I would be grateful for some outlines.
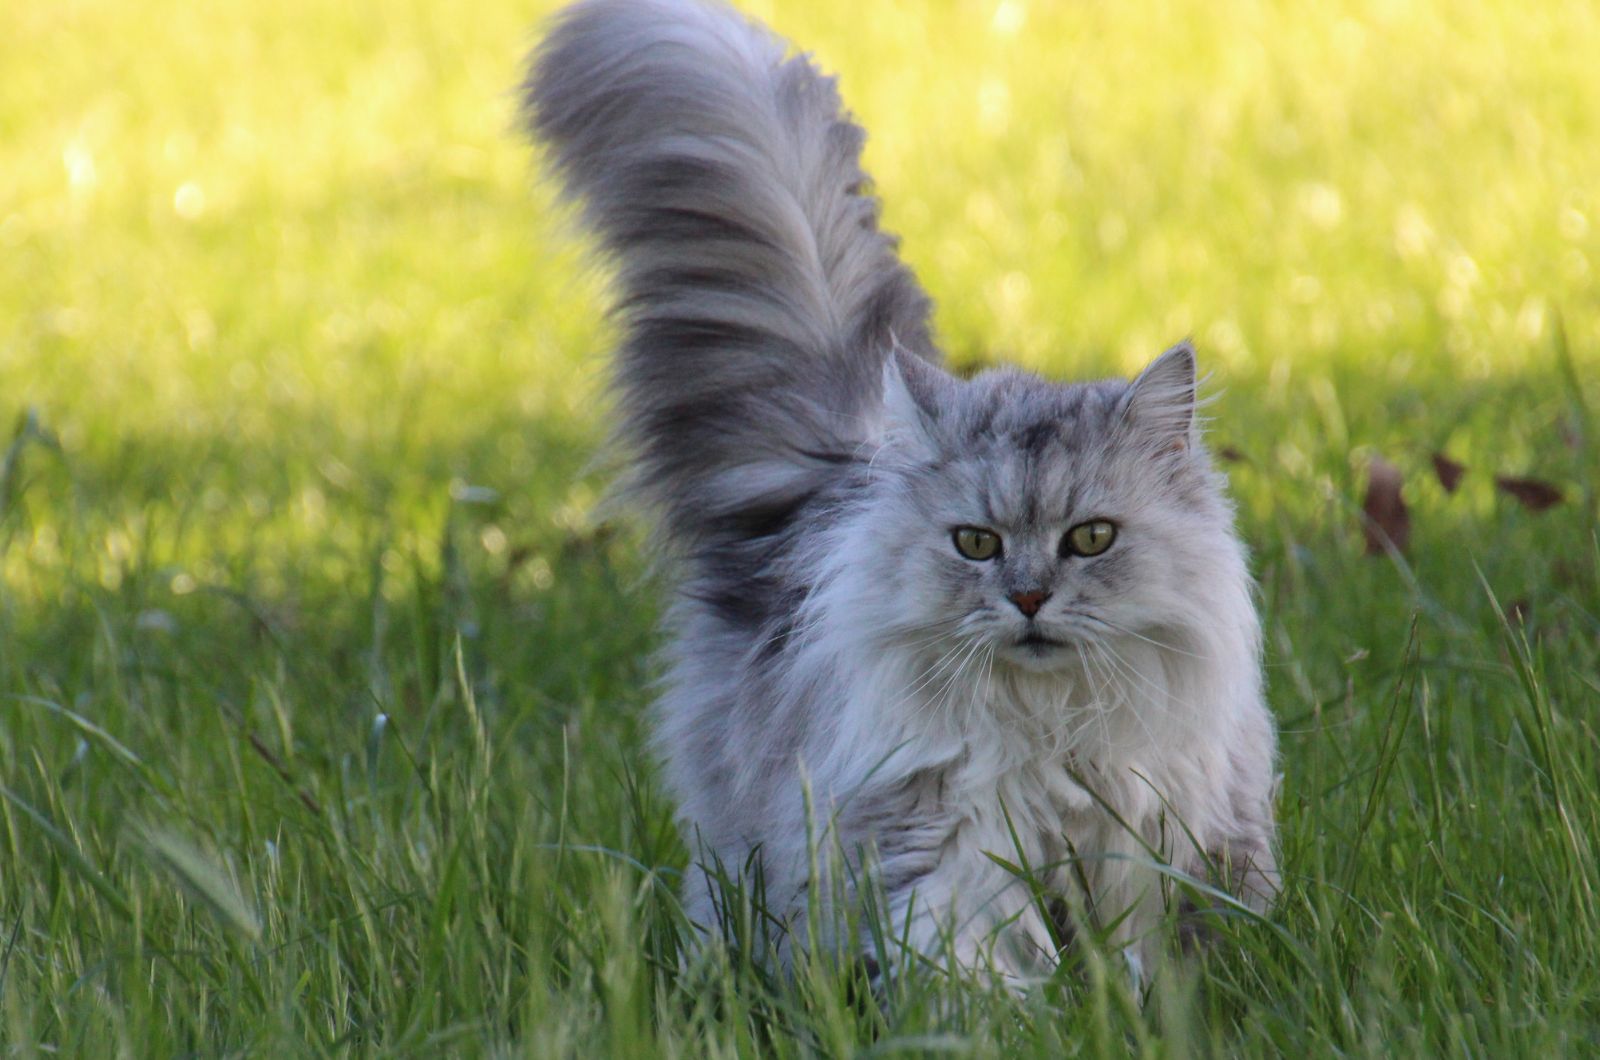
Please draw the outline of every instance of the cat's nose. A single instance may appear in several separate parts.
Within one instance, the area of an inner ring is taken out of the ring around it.
[[[1012,603],[1028,618],[1034,617],[1049,597],[1050,593],[1043,591],[1031,591],[1029,592],[1013,592],[1009,597]]]

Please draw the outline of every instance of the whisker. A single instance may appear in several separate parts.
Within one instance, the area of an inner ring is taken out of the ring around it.
[[[998,643],[991,642],[987,656],[985,673],[983,685],[983,690],[978,703],[986,705],[989,701],[994,671],[994,666],[998,649]]]
[[[900,705],[904,703],[943,674],[957,654],[967,646],[967,642],[959,641],[943,653],[938,660],[927,669],[922,671],[916,684],[908,688],[896,705]]]
[[[1108,666],[1127,677],[1145,680],[1148,684],[1148,678],[1134,668],[1132,663],[1114,652],[1109,645],[1101,644],[1094,647],[1098,652],[1110,654],[1102,656]],[[1124,705],[1151,745],[1157,744],[1156,736],[1138,706],[1138,697],[1126,697]]]
[[[943,620],[923,628],[917,632],[924,634],[913,639],[896,642],[901,647],[911,651],[942,640],[957,639],[965,632],[963,628],[967,623],[967,618]]]
[[[941,705],[937,708],[942,714],[947,707],[953,718],[955,712],[953,699],[943,698],[948,696],[954,689],[958,681],[984,646],[983,641],[971,641],[971,647],[957,665],[956,669],[934,697],[934,702]]]
[[[1097,646],[1122,665],[1124,675],[1135,680],[1142,682],[1149,691],[1163,698],[1170,704],[1181,707],[1191,706],[1178,699],[1168,687],[1156,684],[1152,679],[1137,668],[1110,645],[1103,642]]]
[[[1147,636],[1132,629],[1096,616],[1084,614],[1080,616],[1101,624],[1118,633],[1135,638],[1162,649],[1204,661],[1210,657],[1181,648],[1176,645]]]
[[[1110,721],[1117,700],[1124,697],[1115,695],[1115,672],[1106,667],[1106,678],[1096,699],[1096,718],[1099,724],[1101,744],[1108,749],[1116,747],[1116,742],[1112,739]],[[1102,666],[1106,665],[1093,650],[1094,645],[1090,644],[1090,657],[1096,658],[1098,665]],[[1106,696],[1106,692],[1111,692],[1112,696]]]

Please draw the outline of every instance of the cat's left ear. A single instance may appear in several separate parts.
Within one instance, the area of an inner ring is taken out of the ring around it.
[[[1159,451],[1188,451],[1196,442],[1197,367],[1194,347],[1186,341],[1169,349],[1154,360],[1131,385],[1125,400],[1125,418],[1142,434],[1151,439]]]

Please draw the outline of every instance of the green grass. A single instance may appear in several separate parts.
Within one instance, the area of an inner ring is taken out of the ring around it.
[[[1166,971],[1142,1008],[1098,955],[1026,1001],[924,972],[903,979],[882,1008],[854,1003],[849,975],[822,959],[775,983],[736,952],[680,970],[673,879],[686,858],[640,745],[658,601],[633,524],[601,522],[602,292],[511,128],[518,62],[544,4],[51,1],[0,6],[0,1052],[6,1055],[379,1054],[783,1055],[1356,1054],[1580,1055],[1600,1051],[1600,553],[1595,524],[1600,446],[1600,10],[1590,3],[1264,5],[1230,0],[1152,8],[1102,3],[768,3],[761,11],[822,57],[873,134],[868,157],[956,364],[1009,359],[1070,378],[1126,371],[1188,333],[1214,373],[1213,439],[1248,458],[1229,468],[1263,593],[1272,702],[1283,727],[1285,895],[1270,924],[1227,924],[1217,947]],[[1366,462],[1379,452],[1404,470],[1416,529],[1405,562],[1362,556],[1358,511]],[[1539,475],[1563,487],[1567,503],[1534,515],[1493,489],[1494,473]],[[1436,448],[1470,466],[1462,490],[1448,496],[1427,469]]]

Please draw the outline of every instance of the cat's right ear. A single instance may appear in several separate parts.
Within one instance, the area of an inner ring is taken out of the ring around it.
[[[954,381],[937,367],[896,345],[886,357],[883,370],[882,405],[879,434],[883,441],[902,445],[927,457],[938,452],[940,410],[948,403],[947,392]]]

